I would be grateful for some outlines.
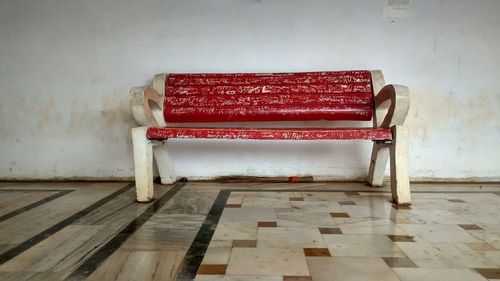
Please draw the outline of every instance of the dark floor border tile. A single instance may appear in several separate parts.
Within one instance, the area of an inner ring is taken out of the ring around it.
[[[69,190],[75,190],[73,189],[38,189],[40,188],[32,189],[1,189],[0,187],[0,192],[21,192],[25,193],[34,192],[57,192]]]
[[[18,215],[22,213],[37,207],[60,197],[74,191],[75,190],[62,190],[64,191],[59,191],[59,192],[50,196],[44,198],[35,202],[15,210],[4,215],[0,216],[0,222],[8,219]]]
[[[92,255],[65,279],[65,281],[85,280],[91,274],[112,254],[137,230],[145,223],[159,210],[179,191],[185,186],[186,182],[177,182],[173,187],[166,192],[142,213],[132,221],[116,235]]]
[[[73,223],[91,212],[96,209],[105,204],[134,186],[134,184],[130,183],[116,191],[101,199],[90,206],[78,212],[58,223],[52,226],[38,234],[25,241],[13,248],[5,252],[0,255],[0,265],[6,262],[20,254],[29,249],[40,242],[44,240],[65,227]]]
[[[190,280],[194,279],[202,261],[216,228],[225,206],[231,192],[230,190],[221,190],[218,195],[213,205],[201,227],[193,241],[180,266],[177,275],[176,280]]]

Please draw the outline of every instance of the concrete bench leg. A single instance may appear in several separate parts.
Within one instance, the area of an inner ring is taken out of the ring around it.
[[[392,127],[393,141],[390,147],[391,184],[391,191],[394,202],[398,204],[410,204],[411,200],[409,178],[408,156],[409,148],[409,129],[406,127],[397,125]]]
[[[153,176],[153,149],[152,142],[146,138],[146,132],[148,127],[138,127],[132,129],[132,137],[134,157],[135,180],[136,184],[137,202],[148,202],[152,200],[154,195]]]
[[[373,144],[371,159],[368,176],[368,183],[372,186],[378,186],[376,187],[382,186],[384,177],[385,171],[389,157],[389,145],[383,142],[375,141]]]
[[[154,158],[155,158],[162,184],[170,184],[176,182],[176,175],[173,166],[168,148],[168,144],[166,140],[153,147]]]

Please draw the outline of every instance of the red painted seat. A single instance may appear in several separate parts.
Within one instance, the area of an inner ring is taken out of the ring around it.
[[[338,72],[275,73],[271,74],[169,74],[165,82],[164,116],[165,122],[178,123],[281,121],[340,120],[371,120],[373,112],[373,95],[371,75],[369,71],[343,71]]]
[[[373,113],[373,92],[370,71],[342,71],[337,72],[272,73],[268,74],[169,74],[165,82],[165,93],[163,112],[165,121],[173,123],[230,122],[283,121],[344,120],[371,120]],[[272,129],[254,128],[209,128],[177,127],[153,127],[148,129],[147,134],[148,139],[187,138],[244,139],[279,139],[283,140],[350,139],[390,140],[392,136],[389,129],[357,128],[352,129],[298,128],[276,128]]]
[[[277,128],[208,128],[186,127],[152,127],[147,129],[147,138],[152,139],[187,138],[225,139],[244,139],[267,140],[340,140],[355,139],[378,140],[392,140],[392,135],[390,129],[379,128],[375,129],[371,128]]]

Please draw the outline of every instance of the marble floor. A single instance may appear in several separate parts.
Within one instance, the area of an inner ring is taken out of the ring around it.
[[[121,182],[0,182],[0,280],[198,280],[254,281],[351,280],[453,281],[500,280],[500,184],[454,184],[448,183],[412,184],[412,205],[399,207],[391,204],[389,188],[371,188],[361,183],[251,183],[179,182],[173,185],[155,185],[155,201],[141,205],[134,201],[134,184]]]

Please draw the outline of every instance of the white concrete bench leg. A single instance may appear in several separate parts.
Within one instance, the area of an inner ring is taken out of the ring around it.
[[[162,184],[173,184],[176,180],[176,175],[173,166],[170,154],[168,149],[168,145],[167,141],[157,143],[159,144],[153,147],[154,157],[156,161]]]
[[[373,144],[371,159],[368,176],[368,182],[371,186],[375,186],[379,187],[382,186],[384,177],[385,171],[389,157],[389,144],[383,143],[385,142],[375,141]]]
[[[391,184],[392,197],[395,203],[400,204],[409,204],[411,200],[409,178],[409,167],[408,163],[409,143],[409,129],[404,126],[397,125],[392,127],[393,141],[390,147]]]
[[[152,200],[154,195],[153,174],[153,149],[152,142],[146,138],[146,132],[148,127],[138,127],[132,129],[132,137],[134,157],[135,178],[137,198],[137,201],[142,202],[148,202]]]

